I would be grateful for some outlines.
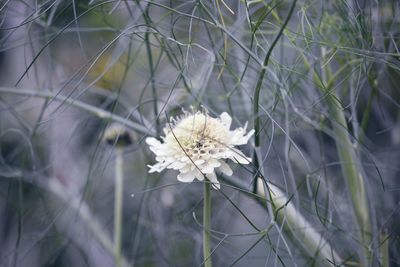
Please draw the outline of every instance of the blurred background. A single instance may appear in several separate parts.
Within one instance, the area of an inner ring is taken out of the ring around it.
[[[212,117],[227,111],[233,118],[233,127],[248,125],[253,130],[256,117],[260,119],[260,147],[255,147],[254,141],[240,148],[248,156],[259,150],[262,159],[250,166],[232,166],[235,175],[223,178],[221,191],[212,191],[213,266],[335,266],[318,258],[317,252],[308,250],[302,239],[287,233],[283,227],[276,227],[260,238],[257,229],[265,229],[272,219],[265,203],[253,193],[257,170],[286,194],[289,200],[319,234],[325,238],[347,266],[362,266],[363,248],[371,252],[369,266],[400,266],[400,179],[400,2],[396,0],[355,0],[329,1],[307,0],[235,1],[231,0],[191,1],[3,0],[0,4],[0,266],[114,266],[113,245],[114,188],[116,146],[103,141],[104,132],[113,121],[125,125],[133,141],[131,145],[124,147],[123,234],[122,252],[126,266],[199,266],[203,265],[202,246],[202,215],[203,187],[201,182],[178,183],[175,170],[149,175],[147,166],[156,162],[144,141],[147,136],[160,137],[169,117],[181,115],[184,110],[206,108]],[[335,129],[342,129],[351,142],[357,167],[364,181],[371,225],[371,241],[367,247],[360,239],[349,188],[343,169],[349,164],[337,155],[346,142]],[[332,96],[346,123],[340,124],[328,101]],[[256,87],[260,81],[259,113],[254,111]],[[272,55],[266,65],[264,61],[268,54]]]

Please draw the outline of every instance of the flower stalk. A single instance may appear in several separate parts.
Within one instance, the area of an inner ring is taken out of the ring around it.
[[[131,145],[133,143],[134,137],[125,127],[124,125],[114,123],[109,125],[104,134],[103,140],[109,145],[115,148],[115,154],[116,158],[115,165],[115,181],[114,204],[114,243],[115,267],[121,267],[122,262],[123,258],[122,251],[122,237],[123,219],[122,221],[123,213],[123,185],[124,175],[123,171],[124,167],[124,160],[123,156],[124,147]]]
[[[111,121],[125,125],[125,127],[142,134],[145,134],[151,136],[156,136],[156,133],[152,130],[147,128],[140,124],[127,119],[89,104],[83,102],[68,96],[63,96],[60,94],[56,94],[50,91],[37,91],[25,89],[17,89],[10,87],[6,87],[0,86],[0,93],[5,94],[38,98],[47,99],[69,105],[92,114],[97,117],[104,120]],[[55,88],[54,91],[60,90],[59,88]]]
[[[261,127],[259,109],[259,105],[260,93],[262,88],[264,77],[266,73],[267,67],[274,48],[277,44],[291,18],[295,8],[297,1],[298,0],[294,0],[290,8],[289,12],[278,33],[272,43],[265,56],[261,70],[259,74],[254,92],[253,100],[254,102],[253,108],[254,120],[254,131],[255,129],[254,141],[255,151],[253,157],[255,168],[258,172],[260,166],[259,165],[260,163],[256,154],[257,149],[260,147],[260,141]],[[257,190],[257,182],[259,178],[254,181],[254,194]]]
[[[211,184],[209,181],[205,181],[204,184],[204,196],[203,217],[203,246],[204,266],[207,267],[212,267],[211,252],[210,232],[211,210]]]
[[[380,266],[385,267],[389,267],[390,263],[389,258],[389,236],[386,230],[382,230],[380,234],[380,257]]]
[[[344,262],[330,245],[328,241],[316,230],[296,208],[290,199],[276,186],[268,182],[267,185],[269,191],[270,199],[274,208],[274,220],[279,226],[283,225],[284,232],[291,235],[292,239],[296,240],[309,255],[315,256],[319,259],[318,263],[324,266],[331,266],[336,264],[340,265]],[[262,192],[265,197],[264,192]]]
[[[122,219],[123,197],[123,151],[121,147],[117,147],[116,150],[115,180],[114,213],[114,235],[115,257],[115,267],[121,267],[122,255],[121,249],[122,245]]]
[[[329,66],[326,66],[325,79],[318,78],[319,82],[317,83],[325,95],[325,100],[327,104],[329,113],[332,117],[332,128],[334,133],[336,146],[341,164],[342,172],[346,180],[352,202],[354,212],[357,223],[360,230],[360,240],[364,250],[361,261],[364,265],[372,262],[372,255],[370,250],[372,229],[369,214],[369,206],[364,181],[364,177],[359,167],[360,166],[354,146],[349,135],[349,131],[341,103],[339,100],[340,98],[332,88],[334,83],[333,82],[331,70]],[[322,57],[326,56],[323,49],[322,53]]]
[[[321,78],[315,70],[311,66],[306,57],[302,53],[302,57],[305,68],[309,71],[313,71],[313,77],[314,81],[318,87],[323,93],[327,104],[329,113],[332,117],[332,126],[340,161],[342,162],[342,172],[346,180],[350,193],[357,223],[360,228],[360,235],[361,243],[364,248],[364,259],[361,259],[364,265],[368,261],[372,262],[371,252],[369,248],[372,240],[371,233],[372,233],[371,222],[369,216],[369,207],[364,182],[364,178],[359,168],[358,161],[355,149],[349,137],[349,132],[342,106],[336,93],[332,89],[336,79],[339,75],[346,71],[348,66],[359,62],[359,59],[355,59],[346,63],[346,66],[341,67],[337,72],[333,74],[329,65],[325,66],[325,77]],[[296,43],[293,35],[285,29],[284,33],[292,43]],[[279,21],[281,20],[276,12],[272,10],[272,15]],[[322,50],[322,58],[326,57],[326,51]]]
[[[232,175],[233,171],[225,161],[229,159],[234,162],[241,164],[249,164],[252,159],[247,157],[238,149],[234,146],[245,145],[254,133],[254,129],[247,132],[247,123],[242,127],[231,130],[232,117],[224,111],[217,119],[209,115],[206,110],[201,111],[186,112],[181,116],[177,118],[172,118],[164,130],[165,135],[158,139],[151,137],[146,138],[146,142],[151,150],[156,156],[157,163],[153,165],[148,165],[150,173],[155,172],[160,172],[166,169],[172,169],[180,171],[176,178],[182,182],[191,182],[195,179],[204,182],[203,231],[203,245],[204,267],[212,267],[211,252],[211,236],[210,232],[211,210],[211,189],[220,189],[220,184],[217,178],[216,170],[228,176]]]

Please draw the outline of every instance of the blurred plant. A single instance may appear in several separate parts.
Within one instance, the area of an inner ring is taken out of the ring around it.
[[[400,105],[399,0],[371,1],[348,0],[338,1],[293,0],[249,1],[35,1],[3,1],[0,5],[0,248],[0,266],[87,266],[106,267],[114,265],[157,266],[195,266],[212,263],[216,266],[380,266],[399,265],[399,234],[398,161],[400,157]],[[199,183],[176,183],[176,174],[163,169],[179,170],[178,181],[203,181],[204,193],[199,189]],[[207,108],[207,112],[188,112],[179,117],[183,109],[190,106]],[[203,224],[198,223],[196,215],[204,198]],[[154,163],[145,142],[157,157],[149,175],[146,165]],[[107,150],[101,143],[106,128],[110,146]],[[135,133],[134,142],[122,150],[121,143],[129,144],[133,136],[124,133],[126,129]],[[243,121],[250,121],[254,131],[247,132]],[[211,192],[214,212],[211,221]],[[228,165],[227,159],[240,163]],[[162,137],[162,124],[166,126]],[[123,199],[129,193],[133,197]]]
[[[115,267],[121,267],[122,261],[122,253],[121,249],[122,245],[122,238],[123,220],[122,216],[123,204],[123,186],[124,182],[123,163],[123,151],[124,147],[131,145],[133,141],[130,133],[126,130],[124,126],[119,124],[113,123],[106,129],[104,135],[103,139],[110,145],[115,146],[115,154],[116,158],[115,167],[115,182],[114,205],[114,235],[115,257]]]

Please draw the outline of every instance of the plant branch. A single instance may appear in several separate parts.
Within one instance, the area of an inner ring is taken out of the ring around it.
[[[210,226],[211,216],[211,184],[209,181],[205,181],[204,184],[204,196],[203,217],[203,246],[204,266],[206,267],[210,267],[212,266],[211,255],[210,234],[210,230],[211,224]]]
[[[139,133],[151,136],[155,136],[155,132],[139,124],[127,119],[104,110],[85,103],[81,101],[67,97],[55,94],[49,91],[42,92],[30,90],[20,89],[9,87],[0,87],[0,93],[15,95],[30,97],[34,97],[53,100],[64,103],[88,112],[102,119],[107,120],[118,122],[127,127]]]

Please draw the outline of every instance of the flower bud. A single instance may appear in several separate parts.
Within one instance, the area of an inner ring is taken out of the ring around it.
[[[104,135],[103,139],[106,143],[110,145],[114,145],[118,147],[123,147],[131,145],[133,143],[133,139],[131,133],[122,125],[118,123],[112,123],[112,124],[108,126],[104,133]]]

